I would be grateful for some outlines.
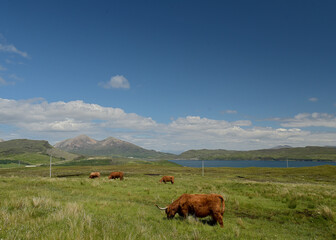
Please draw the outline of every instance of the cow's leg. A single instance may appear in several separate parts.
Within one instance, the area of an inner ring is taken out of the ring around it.
[[[219,213],[214,213],[212,216],[214,221],[218,222],[223,229],[223,216]]]
[[[182,210],[181,213],[182,211],[182,215],[184,219],[186,219],[188,215],[188,211],[186,210]]]

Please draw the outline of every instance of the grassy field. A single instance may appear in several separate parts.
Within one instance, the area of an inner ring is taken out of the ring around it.
[[[147,162],[147,164],[129,163],[125,165],[83,166],[59,166],[53,168],[53,177],[49,178],[49,168],[45,167],[32,168],[0,169],[0,239],[336,239],[336,167],[330,166],[282,169],[268,168],[205,168],[205,177],[201,177],[201,169],[178,167],[166,162],[161,162]],[[224,214],[224,228],[210,224],[210,218],[205,218],[198,221],[191,217],[185,220],[177,216],[169,221],[162,212],[153,205],[165,206],[184,193],[215,193],[222,194],[226,201],[226,210]],[[125,181],[107,180],[110,171],[125,171]],[[175,184],[159,184],[159,178],[164,175],[175,175]],[[101,179],[87,179],[90,171],[100,171],[102,175]]]

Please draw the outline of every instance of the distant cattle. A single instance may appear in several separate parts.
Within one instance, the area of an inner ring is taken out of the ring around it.
[[[120,180],[123,180],[124,174],[123,172],[111,172],[108,178],[109,179],[115,179],[120,178]]]
[[[174,184],[174,176],[164,176],[158,181],[162,183],[163,181],[166,185],[166,182],[172,182],[170,183]]]
[[[189,215],[193,215],[194,217],[198,217],[202,218],[210,215],[214,221],[219,223],[222,228],[223,226],[223,216],[225,208],[225,204],[224,199],[221,195],[215,194],[183,194],[176,200],[171,204],[164,208],[162,208],[156,205],[160,210],[165,210],[168,220],[174,217],[176,213],[185,218]]]
[[[99,178],[100,176],[100,172],[91,172],[90,176],[88,177],[92,179],[95,178]]]

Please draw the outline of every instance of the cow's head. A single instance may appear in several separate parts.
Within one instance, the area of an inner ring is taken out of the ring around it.
[[[178,206],[177,205],[172,203],[173,204],[171,204],[168,206],[163,208],[158,206],[159,205],[155,205],[161,210],[165,210],[165,212],[167,216],[168,219],[172,219],[174,217],[178,210]]]

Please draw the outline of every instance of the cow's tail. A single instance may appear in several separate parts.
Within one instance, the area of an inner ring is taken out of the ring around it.
[[[225,214],[224,213],[225,207],[225,202],[223,196],[219,195],[217,196],[220,198],[222,206],[221,211],[221,215]]]

